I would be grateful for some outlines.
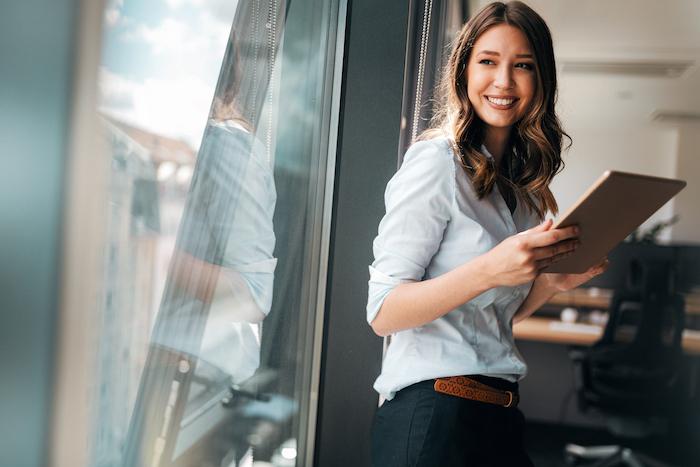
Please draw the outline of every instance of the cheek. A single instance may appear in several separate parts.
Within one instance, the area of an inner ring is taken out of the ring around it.
[[[479,101],[478,93],[475,90],[473,86],[467,88],[467,95],[469,100],[473,107],[476,103],[477,105]]]
[[[475,101],[474,92],[473,86],[469,85],[466,84],[468,83],[463,83],[462,92],[464,92],[470,105],[473,107]]]
[[[524,90],[524,95],[526,95],[529,100],[533,100],[535,96],[537,85],[536,77],[534,75],[526,77],[523,81],[523,85],[522,89]]]
[[[479,78],[475,76],[468,81],[469,85],[467,87],[467,94],[470,101],[473,105],[477,105],[480,101],[481,84]]]
[[[521,94],[521,108],[523,112],[530,108],[532,104],[535,99],[536,91],[536,81],[534,77],[523,80],[520,84]]]

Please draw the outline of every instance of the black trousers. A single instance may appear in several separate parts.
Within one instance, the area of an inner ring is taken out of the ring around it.
[[[518,408],[508,408],[440,393],[433,389],[434,379],[412,385],[397,392],[393,400],[387,401],[377,410],[372,427],[371,442],[372,467],[426,467],[430,466],[449,467],[533,467],[532,462],[525,451],[523,442],[524,418]],[[511,383],[502,379],[477,376],[473,378],[485,384],[503,390],[517,391],[517,383]]]

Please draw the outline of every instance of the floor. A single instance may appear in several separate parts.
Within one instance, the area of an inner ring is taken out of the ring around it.
[[[566,466],[564,454],[564,448],[567,443],[573,443],[585,446],[621,444],[634,450],[675,467],[700,467],[700,449],[697,442],[698,433],[695,433],[696,441],[687,440],[663,438],[634,440],[617,438],[604,430],[539,423],[528,423],[525,437],[528,452],[536,467],[555,467]],[[576,465],[591,465],[584,463]]]

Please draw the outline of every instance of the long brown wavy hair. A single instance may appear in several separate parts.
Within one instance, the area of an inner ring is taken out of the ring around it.
[[[243,80],[245,79],[244,66],[241,59],[241,52],[237,38],[232,26],[229,37],[213,101],[210,110],[209,118],[218,122],[229,121],[233,121],[239,124],[247,130],[253,132],[253,126],[244,115],[242,111],[243,104],[240,100],[240,92]]]
[[[521,200],[542,219],[548,210],[556,215],[559,206],[548,186],[553,178],[563,167],[561,156],[563,138],[571,139],[563,130],[555,111],[557,84],[555,62],[551,34],[544,20],[533,10],[522,2],[514,1],[506,3],[495,2],[486,6],[466,23],[456,38],[447,64],[442,74],[439,90],[440,103],[431,124],[431,128],[422,134],[420,140],[447,133],[453,143],[455,153],[459,155],[480,200],[490,193],[496,183],[507,201]],[[485,135],[485,124],[477,115],[468,99],[466,71],[475,41],[488,29],[499,24],[507,24],[518,28],[525,34],[533,51],[536,65],[536,89],[533,101],[526,114],[514,125],[500,167],[495,167],[494,162],[480,151]]]

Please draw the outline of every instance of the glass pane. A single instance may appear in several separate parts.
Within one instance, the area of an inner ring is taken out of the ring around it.
[[[93,427],[89,441],[91,466],[295,465],[307,442],[319,269],[328,141],[338,3],[319,0],[258,0],[220,1],[170,0],[148,3],[112,0],[106,10],[100,89],[106,157],[111,159],[108,214],[101,325],[95,332],[97,376],[90,400]]]
[[[435,93],[443,69],[446,64],[453,40],[469,16],[468,2],[452,0],[415,0],[410,2],[409,23],[409,40],[407,44],[407,56],[404,81],[401,127],[399,142],[399,159],[403,160],[403,154],[423,131],[429,128],[439,96]]]

